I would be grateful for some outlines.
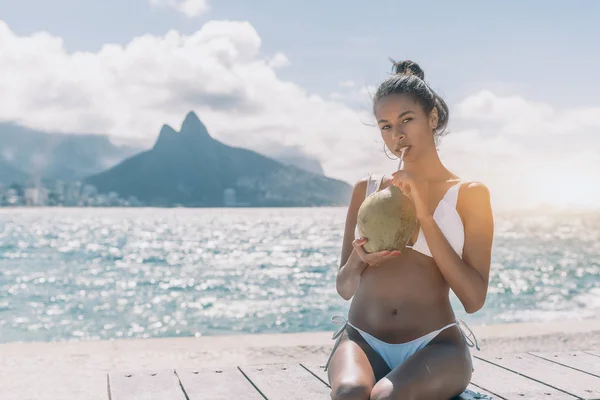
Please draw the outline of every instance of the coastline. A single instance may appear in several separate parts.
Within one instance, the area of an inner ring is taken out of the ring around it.
[[[304,333],[231,335],[181,338],[133,339],[69,342],[33,342],[0,344],[0,391],[4,400],[21,399],[43,400],[50,399],[91,399],[106,400],[106,373],[110,371],[135,371],[153,369],[216,367],[283,362],[300,362],[324,364],[333,346],[332,332],[311,332]],[[600,350],[600,318],[588,319],[546,322],[514,323],[486,325],[472,325],[467,322],[476,337],[483,354],[501,354],[534,351]],[[474,356],[481,352],[472,347],[471,351]]]

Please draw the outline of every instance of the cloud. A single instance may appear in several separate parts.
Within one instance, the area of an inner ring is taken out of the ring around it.
[[[556,110],[550,105],[540,102],[529,101],[519,96],[499,96],[488,90],[483,90],[463,100],[457,107],[457,117],[473,123],[482,123],[489,127],[499,123],[503,133],[509,135],[562,135],[580,132],[592,128],[600,129],[600,107],[590,107],[574,109]]]
[[[162,6],[168,6],[177,10],[183,13],[190,18],[197,17],[205,13],[210,9],[208,4],[208,0],[149,0],[151,5]]]
[[[154,141],[163,122],[178,127],[188,110],[195,110],[214,137],[228,144],[268,153],[283,146],[294,147],[320,160],[327,175],[353,182],[371,170],[385,169],[381,140],[377,130],[363,123],[369,120],[368,112],[357,111],[338,101],[323,98],[277,76],[276,70],[290,62],[284,53],[260,56],[261,38],[248,22],[210,21],[188,36],[173,30],[162,36],[144,35],[135,38],[125,45],[106,44],[96,52],[67,52],[61,39],[43,32],[28,36],[18,36],[0,21],[0,63],[3,67],[3,78],[0,82],[0,120],[13,121],[35,129],[68,132],[106,133],[120,143],[142,143],[149,147]]]
[[[377,88],[372,85],[358,85],[353,81],[343,81],[338,84],[342,89],[339,91],[329,93],[329,99],[340,102],[351,108],[365,112],[370,113],[372,109],[372,100]]]
[[[268,59],[267,64],[271,68],[275,69],[283,67],[291,65],[290,64],[290,62],[286,55],[282,53],[276,53],[276,54]]]
[[[454,131],[443,139],[441,150],[444,160],[469,177],[488,182],[494,189],[494,196],[499,205],[507,207],[517,204],[532,207],[538,204],[597,206],[600,202],[600,122],[600,107],[595,106],[557,109],[546,103],[532,101],[516,95],[500,96],[486,90],[474,94],[464,99],[454,107],[453,124]]]
[[[277,69],[290,63],[285,53],[262,55],[260,36],[248,22],[210,21],[188,36],[172,30],[161,36],[147,34],[134,38],[125,45],[106,44],[96,52],[67,52],[61,39],[44,32],[23,36],[17,35],[0,20],[0,63],[3,69],[0,84],[0,120],[16,122],[35,129],[63,132],[107,133],[117,142],[153,145],[163,122],[178,128],[188,110],[195,110],[215,138],[230,145],[249,148],[269,154],[287,147],[297,149],[320,161],[326,174],[352,183],[369,172],[391,172],[397,164],[385,157],[380,133],[373,123],[369,94],[374,93],[375,87],[368,84],[344,87],[339,93],[324,97],[307,91],[301,86],[277,77]],[[531,205],[542,202],[600,204],[600,178],[597,173],[600,169],[599,107],[595,105],[566,109],[514,95],[499,95],[489,89],[468,96],[456,104],[450,104],[452,132],[441,141],[440,153],[443,161],[453,171],[466,178],[480,179],[490,187],[496,204],[504,206]]]

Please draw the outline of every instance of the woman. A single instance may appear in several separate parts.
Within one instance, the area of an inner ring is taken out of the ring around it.
[[[402,169],[375,182],[374,188],[369,188],[372,178],[362,179],[355,184],[347,214],[340,266],[336,283],[338,293],[346,300],[352,299],[348,319],[336,334],[337,340],[326,367],[334,399],[448,399],[463,392],[470,382],[473,366],[469,346],[473,345],[460,328],[450,304],[449,289],[453,290],[467,313],[472,314],[484,305],[487,292],[493,234],[493,219],[488,188],[482,183],[463,181],[444,166],[439,158],[436,144],[447,126],[449,114],[447,104],[425,83],[423,70],[413,61],[394,63],[395,73],[380,85],[374,97],[373,111],[386,147],[398,157],[405,148]],[[418,225],[406,248],[401,251],[366,253],[363,246],[369,239],[356,237],[357,212],[366,195],[391,185],[397,185],[408,194],[415,206]]]

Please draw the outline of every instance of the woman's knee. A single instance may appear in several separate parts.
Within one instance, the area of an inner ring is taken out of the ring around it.
[[[332,388],[332,400],[369,400],[371,392],[372,386],[366,383],[355,382],[351,381],[347,381],[345,382],[341,382],[333,387]]]
[[[408,383],[404,384],[394,383],[384,378],[377,383],[372,390],[370,396],[370,400],[419,400],[422,398],[418,395],[418,391]]]
[[[460,389],[452,390],[452,385],[433,380],[422,382],[415,381],[411,382],[392,382],[385,378],[378,382],[373,388],[370,394],[370,400],[415,400],[446,399],[452,398],[462,393],[465,389]],[[466,389],[468,382],[465,386]]]

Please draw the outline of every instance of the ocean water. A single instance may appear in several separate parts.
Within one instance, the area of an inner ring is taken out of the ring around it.
[[[37,209],[0,209],[0,342],[81,340],[92,339],[166,337],[269,332],[273,333],[333,330],[331,315],[346,313],[349,303],[341,299],[335,291],[335,281],[346,209],[341,208],[205,209],[82,209],[41,208]],[[557,320],[587,318],[600,315],[600,213],[547,214],[527,212],[495,213],[496,229],[488,297],[484,308],[474,314],[466,314],[453,293],[451,299],[456,315],[470,324]]]

